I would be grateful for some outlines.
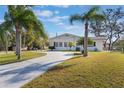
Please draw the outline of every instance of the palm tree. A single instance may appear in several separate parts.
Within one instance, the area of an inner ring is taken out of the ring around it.
[[[6,53],[8,52],[8,47],[10,42],[10,38],[11,40],[13,36],[12,29],[8,27],[10,26],[7,25],[10,25],[6,22],[4,22],[0,24],[0,39],[1,45],[5,48],[3,49],[7,52]]]
[[[8,41],[9,32],[2,29],[1,26],[3,25],[0,25],[0,40],[1,44],[4,48],[4,49],[6,52],[7,54],[8,50],[8,45],[9,39]]]
[[[83,14],[76,14],[71,16],[70,19],[70,23],[73,24],[73,21],[79,21],[83,23],[84,22],[85,22],[85,26],[84,39],[84,45],[83,43],[84,47],[84,57],[87,56],[88,56],[87,46],[88,44],[88,31],[89,33],[88,29],[90,22],[96,20],[96,19],[100,21],[100,20],[104,20],[105,19],[103,14],[100,14],[99,11],[100,8],[98,6],[94,6],[90,8],[89,11]]]
[[[38,32],[41,36],[45,38],[46,36],[45,32],[44,31],[43,25],[42,24],[37,18],[34,13],[31,9],[31,6],[21,5],[11,5],[9,6],[8,7],[8,12],[5,13],[5,22],[8,22],[13,29],[15,30],[16,34],[16,51],[17,59],[20,59],[21,55],[21,35],[22,31],[27,31],[31,28],[29,27],[32,26],[32,31]]]

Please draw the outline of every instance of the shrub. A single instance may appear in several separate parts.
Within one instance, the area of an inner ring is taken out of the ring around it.
[[[93,50],[96,52],[99,50],[96,48]]]
[[[82,50],[81,53],[84,54],[84,50]]]
[[[80,51],[80,47],[76,47],[76,51]]]
[[[54,46],[49,46],[49,48],[52,52],[55,48]]]

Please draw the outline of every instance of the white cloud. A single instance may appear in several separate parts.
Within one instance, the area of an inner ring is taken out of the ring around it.
[[[55,11],[54,13],[57,14],[59,14],[59,11]]]
[[[60,19],[68,19],[70,17],[68,16],[56,16]]]
[[[55,25],[62,26],[65,24],[61,22],[60,22]]]
[[[70,30],[75,29],[79,29],[81,27],[74,25],[76,26],[68,25],[70,26],[65,26],[65,29]]]
[[[65,24],[61,27],[69,31],[78,31],[82,30],[82,26],[74,25],[67,25]]]
[[[69,5],[57,5],[54,7],[65,8],[69,8],[71,6]]]
[[[46,20],[50,22],[56,23],[61,21],[59,18],[55,17],[51,18]]]
[[[42,11],[38,10],[34,10],[34,12],[35,12],[37,16],[48,17],[49,17],[53,16],[53,12],[49,10],[44,10]]]
[[[62,22],[60,21],[64,20],[68,18],[68,16],[54,16],[54,17],[46,19],[46,21],[52,22],[55,23]]]
[[[0,19],[0,23],[1,23],[5,20],[2,19]]]
[[[67,31],[82,31],[84,27],[83,25],[83,27],[80,25],[73,25],[65,24],[62,22],[60,22],[56,24],[58,26],[66,30]]]

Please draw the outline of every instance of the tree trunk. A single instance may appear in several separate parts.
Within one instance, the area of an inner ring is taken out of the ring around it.
[[[124,44],[122,48],[122,53],[124,53]]]
[[[7,55],[8,53],[8,41],[6,36],[6,46],[5,49]]]
[[[111,49],[113,50],[114,45],[120,38],[120,34],[118,33],[116,40],[115,39],[112,43]]]
[[[110,32],[109,45],[109,51],[112,51],[113,47],[112,49],[112,44],[113,32],[112,26],[110,24],[110,30],[111,28]]]
[[[5,38],[5,47],[6,55],[8,52],[8,40],[7,39],[8,37],[6,33]]]
[[[109,51],[112,51],[112,37],[110,37],[109,42]]]
[[[88,42],[88,22],[86,22],[85,25],[85,31],[84,35],[85,33],[84,38],[84,56],[83,54],[84,57],[88,56],[87,46]]]
[[[21,57],[21,34],[19,26],[19,24],[17,24],[16,27],[16,51],[17,59],[19,60]]]

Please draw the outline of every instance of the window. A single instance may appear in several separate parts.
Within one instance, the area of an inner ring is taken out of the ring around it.
[[[62,47],[62,42],[59,42],[59,47]]]
[[[54,42],[54,46],[57,47],[58,47],[58,42]]]
[[[67,47],[67,42],[64,42],[64,47]]]
[[[96,42],[94,42],[94,46],[96,46]]]

